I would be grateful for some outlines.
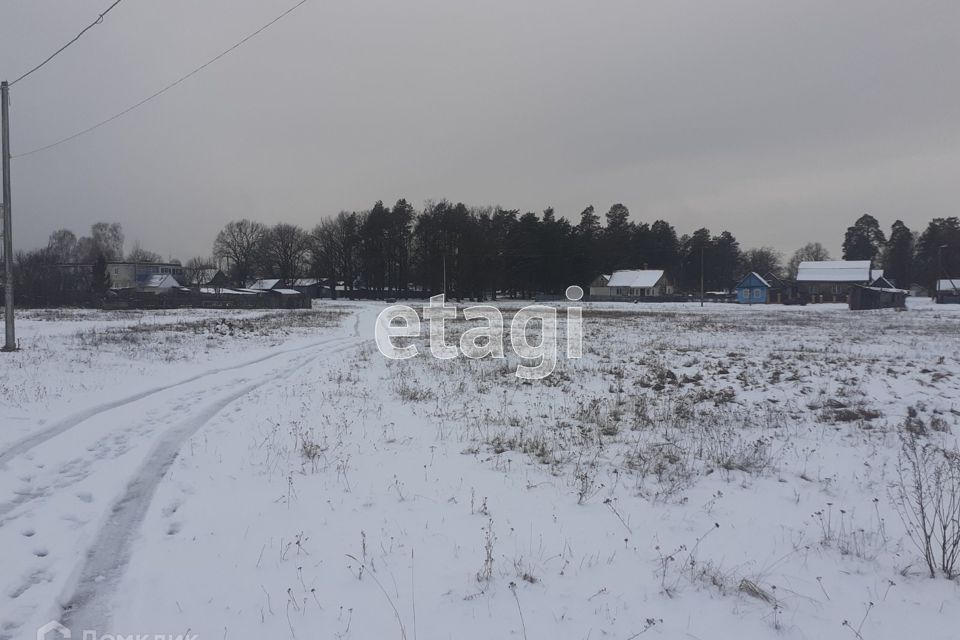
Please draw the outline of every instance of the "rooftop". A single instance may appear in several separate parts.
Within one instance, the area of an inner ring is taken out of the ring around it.
[[[870,282],[874,279],[883,275],[882,271],[871,268],[871,261],[809,261],[801,262],[798,268],[797,282]]]
[[[609,287],[618,287],[649,288],[654,287],[664,275],[664,270],[618,270],[611,275],[608,284]]]

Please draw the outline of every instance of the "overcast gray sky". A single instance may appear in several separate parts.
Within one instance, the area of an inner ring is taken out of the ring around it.
[[[439,198],[539,211],[549,205],[575,222],[587,203],[604,212],[615,201],[628,205],[635,220],[668,219],[683,233],[702,226],[733,231],[743,246],[772,245],[788,253],[806,241],[819,240],[838,253],[844,227],[867,211],[887,228],[897,217],[918,228],[934,217],[960,214],[960,2],[709,0],[577,0],[313,0],[201,74],[117,122],[48,152],[14,160],[15,238],[19,247],[39,246],[54,228],[69,227],[80,235],[96,220],[122,222],[128,242],[181,259],[208,254],[216,232],[231,219],[244,217],[312,226],[323,217],[405,197],[416,205]],[[145,97],[217,53],[293,4],[293,0],[125,0],[75,46],[12,90],[13,154],[31,150],[82,129]],[[50,54],[110,4],[109,0],[1,0],[0,5],[0,77],[12,79]]]

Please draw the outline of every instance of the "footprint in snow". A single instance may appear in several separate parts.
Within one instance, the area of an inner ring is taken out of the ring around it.
[[[16,587],[7,593],[10,599],[17,599],[32,587],[41,583],[42,582],[51,582],[51,577],[47,572],[41,569],[32,573],[28,576]]]
[[[34,555],[39,558],[43,558],[47,556],[49,552],[46,548],[40,547],[33,551]]]
[[[175,534],[179,533],[182,527],[182,523],[178,522],[172,522],[168,527],[167,531],[167,535],[170,536],[177,535]]]
[[[169,517],[176,513],[181,505],[181,502],[178,500],[174,500],[167,506],[162,509],[162,513],[165,517]]]
[[[33,528],[26,528],[22,530],[21,531],[21,535],[28,538],[34,536],[36,532]]]
[[[83,491],[76,493],[76,497],[83,502],[88,503],[92,503],[93,499],[92,493]]]

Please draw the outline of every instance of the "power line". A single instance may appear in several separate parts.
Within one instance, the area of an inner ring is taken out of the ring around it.
[[[100,122],[50,144],[11,157],[16,158],[28,156],[48,150],[75,139],[110,123],[118,119],[149,102],[210,66],[291,13],[310,0],[301,0],[273,19],[208,61],[147,97],[131,106]]]
[[[10,86],[16,85],[16,83],[30,75],[44,66],[63,51],[76,42],[89,30],[103,21],[104,16],[120,3],[123,0],[116,0],[109,7],[100,14],[96,20],[86,27],[76,36],[47,58],[42,62],[11,82]]]

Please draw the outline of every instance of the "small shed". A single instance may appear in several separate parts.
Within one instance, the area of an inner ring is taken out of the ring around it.
[[[736,298],[738,303],[743,304],[765,304],[769,302],[770,298],[769,296],[771,287],[770,283],[756,272],[751,272],[742,278],[736,287]]]
[[[310,299],[302,293],[294,289],[274,288],[267,291],[273,299],[273,306],[280,308],[292,309],[301,308],[310,308],[311,304]]]
[[[954,278],[952,279],[940,279],[937,283],[937,292],[936,299],[937,303],[941,303],[960,304],[960,278]]]
[[[312,278],[299,278],[293,280],[290,285],[290,288],[298,291],[310,299],[321,298],[323,288],[318,279]]]
[[[906,309],[905,301],[909,291],[894,288],[874,287],[870,286],[854,285],[850,290],[848,306],[850,310],[868,310],[892,308],[899,309]]]

